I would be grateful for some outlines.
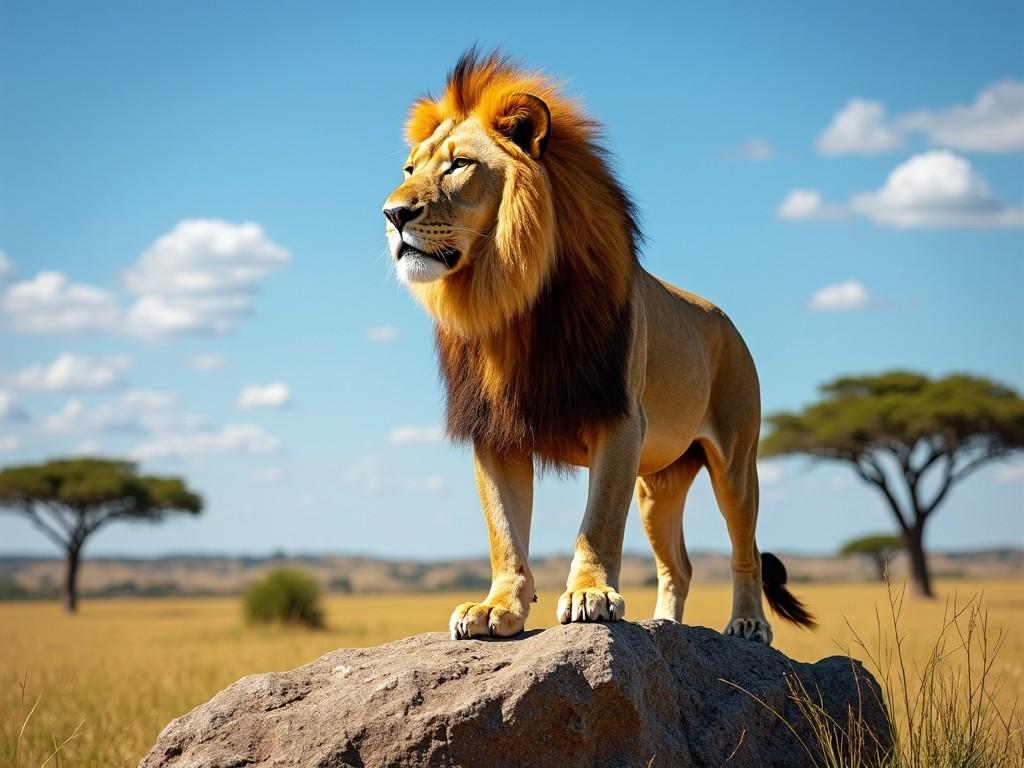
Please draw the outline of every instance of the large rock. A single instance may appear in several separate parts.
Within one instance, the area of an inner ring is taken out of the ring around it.
[[[697,627],[658,622],[567,625],[506,640],[453,641],[441,633],[424,634],[379,647],[337,650],[293,671],[247,676],[216,695],[212,700],[169,724],[139,768],[192,768],[394,766],[661,766],[794,767],[814,764],[803,746],[816,744],[806,720],[788,695],[788,681],[796,676],[838,723],[847,724],[849,708],[860,710],[865,722],[887,745],[885,717],[877,684],[859,664],[845,657],[831,657],[812,665],[794,662],[773,649]],[[780,713],[799,734],[798,738],[768,707]]]

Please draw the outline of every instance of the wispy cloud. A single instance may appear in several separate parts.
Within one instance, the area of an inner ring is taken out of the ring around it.
[[[0,422],[19,422],[28,420],[28,413],[20,404],[13,393],[9,391],[0,389]]]
[[[991,83],[979,92],[972,103],[934,110],[923,109],[892,118],[888,117],[884,103],[857,98],[848,101],[817,139],[817,150],[827,155],[852,154],[875,154],[895,151],[905,146],[907,137],[916,134],[924,135],[930,145],[969,152],[1011,152],[1024,151],[1024,83],[1012,79]]]
[[[210,372],[223,369],[228,363],[228,358],[223,355],[212,353],[205,353],[192,356],[188,361],[191,368],[197,371],[206,372]]]
[[[776,153],[775,147],[765,138],[755,137],[746,140],[723,153],[723,158],[730,161],[764,162],[773,158]]]
[[[237,405],[242,409],[275,408],[282,407],[290,403],[291,399],[290,389],[286,383],[278,381],[263,385],[251,385],[244,388],[240,393],[237,399]]]
[[[421,426],[408,425],[394,428],[388,433],[387,440],[390,444],[431,443],[443,441],[444,431],[440,425]]]
[[[48,364],[34,364],[15,373],[12,378],[13,385],[21,390],[55,392],[108,389],[124,384],[127,372],[132,368],[133,362],[130,357],[122,355],[100,357],[82,356],[69,352],[64,352]]]
[[[259,426],[250,424],[228,424],[222,427],[180,432],[163,432],[141,443],[132,450],[132,455],[140,460],[175,458],[184,460],[215,454],[247,454],[260,455],[276,452],[280,446],[280,440]]]
[[[392,326],[375,326],[367,329],[365,335],[368,340],[381,343],[391,342],[397,340],[399,333],[398,329]]]
[[[5,251],[0,250],[0,281],[6,281],[15,275],[15,268],[13,263]]]
[[[44,419],[41,425],[44,431],[57,434],[91,433],[112,431],[121,432],[153,432],[171,428],[186,423],[199,424],[200,418],[182,415],[176,409],[177,397],[169,392],[149,390],[130,390],[110,400],[91,406],[76,398],[69,399],[61,408]]]

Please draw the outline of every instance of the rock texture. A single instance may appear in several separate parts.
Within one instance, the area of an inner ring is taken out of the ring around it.
[[[379,647],[338,650],[293,671],[247,676],[167,727],[139,768],[191,768],[395,766],[554,766],[560,768],[606,766],[798,767],[814,764],[798,737],[767,708],[780,712],[809,746],[815,743],[805,719],[787,694],[787,679],[796,674],[838,723],[846,724],[851,706],[886,745],[886,725],[877,684],[857,662],[835,656],[813,664],[794,663],[778,651],[705,629],[657,621],[639,623],[573,624],[504,640],[453,641],[441,633],[424,634]]]

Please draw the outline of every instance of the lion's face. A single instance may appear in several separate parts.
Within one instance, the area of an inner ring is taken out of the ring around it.
[[[510,166],[517,161],[488,134],[474,116],[457,124],[450,120],[443,121],[429,137],[414,146],[405,164],[405,180],[386,200],[383,211],[387,219],[386,232],[399,279],[408,284],[433,282],[447,277],[468,266],[493,234]]]

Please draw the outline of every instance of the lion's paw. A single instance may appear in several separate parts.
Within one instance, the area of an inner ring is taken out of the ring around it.
[[[616,621],[623,618],[625,614],[625,602],[623,597],[610,587],[592,587],[566,591],[559,599],[556,612],[556,616],[561,623],[577,622]]]
[[[723,632],[723,635],[743,638],[770,646],[773,638],[771,627],[769,623],[763,619],[749,618],[737,618],[732,620]]]
[[[504,607],[480,603],[467,602],[460,605],[453,611],[449,624],[451,638],[455,640],[486,636],[510,637],[524,630],[526,617]]]

